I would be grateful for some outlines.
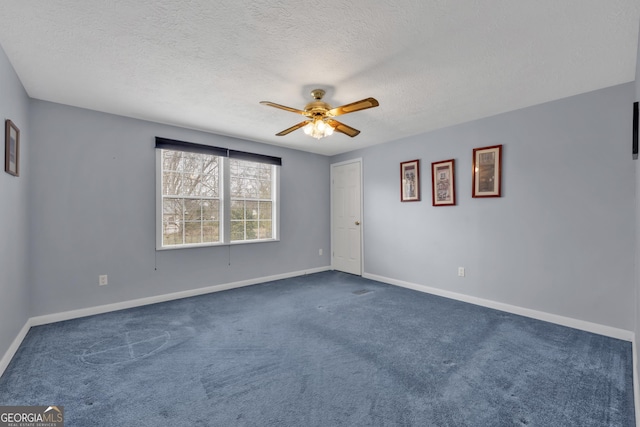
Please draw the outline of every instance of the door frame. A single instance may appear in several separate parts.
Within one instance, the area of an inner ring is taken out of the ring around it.
[[[337,167],[353,163],[359,163],[360,167],[360,172],[359,176],[360,184],[360,227],[360,276],[364,276],[364,226],[365,228],[363,196],[364,191],[363,182],[364,163],[362,157],[351,159],[331,164],[330,167],[330,239],[331,251],[330,255],[331,259],[331,269],[334,270],[334,234],[334,230],[333,226],[334,222],[333,214],[334,192],[334,168]]]

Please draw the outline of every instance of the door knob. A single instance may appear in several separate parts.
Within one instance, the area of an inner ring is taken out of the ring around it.
[[[360,225],[360,222],[359,221],[355,221],[355,225]]]

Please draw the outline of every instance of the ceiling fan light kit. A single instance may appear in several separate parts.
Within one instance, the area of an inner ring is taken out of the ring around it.
[[[325,91],[321,89],[315,89],[310,92],[314,100],[306,105],[304,111],[267,101],[260,101],[261,104],[300,114],[308,119],[295,125],[276,134],[278,136],[284,136],[298,129],[303,128],[304,133],[317,139],[332,135],[336,131],[354,137],[358,135],[360,131],[344,124],[333,119],[333,117],[378,106],[379,104],[377,100],[373,98],[368,98],[338,107],[332,108],[329,104],[322,101]]]
[[[304,133],[317,139],[332,135],[335,129],[323,120],[315,118],[313,122],[308,122],[303,128]]]

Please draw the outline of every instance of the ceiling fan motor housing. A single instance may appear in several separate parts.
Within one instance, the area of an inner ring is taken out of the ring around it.
[[[321,100],[324,96],[326,92],[322,89],[315,89],[311,91],[312,97],[316,100],[311,102],[306,105],[304,111],[308,113],[313,118],[317,119],[321,119],[325,118],[327,112],[333,108],[329,104],[322,101]]]
[[[305,107],[304,111],[310,114],[311,116],[316,117],[324,116],[332,107],[328,104],[322,101],[317,101],[309,102]]]

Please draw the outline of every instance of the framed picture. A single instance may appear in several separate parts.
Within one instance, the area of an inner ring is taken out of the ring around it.
[[[450,206],[456,204],[455,197],[455,176],[454,172],[455,164],[455,159],[451,159],[432,163],[432,202],[433,206]]]
[[[419,176],[420,162],[419,160],[412,160],[404,162],[400,163],[401,181],[401,202],[416,201],[420,201],[420,180]]]
[[[472,197],[476,198],[489,197],[501,197],[501,179],[502,157],[502,145],[478,148],[473,150],[473,157],[472,184],[473,186]]]
[[[19,130],[12,121],[7,119],[5,123],[5,171],[10,174],[15,176],[19,176],[19,155],[20,143],[19,138],[20,132]]]

